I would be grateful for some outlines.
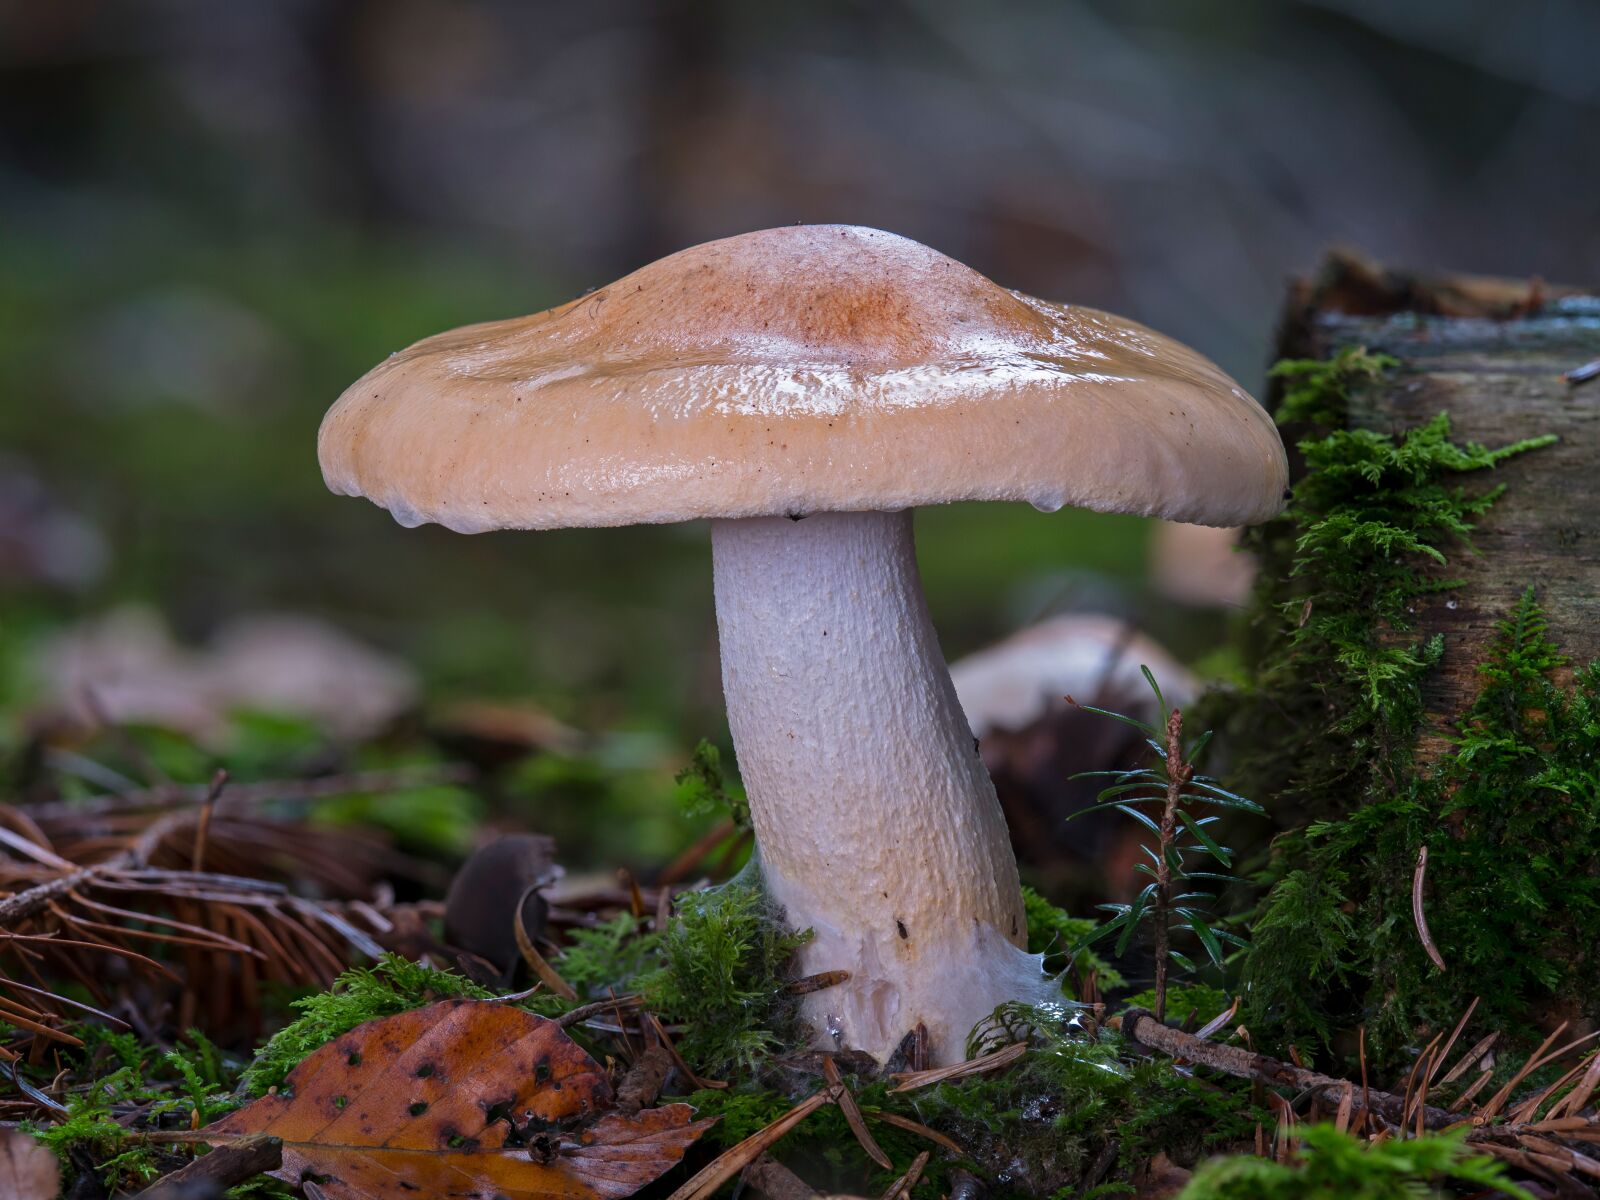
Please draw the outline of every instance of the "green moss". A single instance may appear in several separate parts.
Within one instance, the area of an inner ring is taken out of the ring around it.
[[[1597,677],[1592,667],[1564,691],[1550,677],[1561,662],[1531,593],[1509,614],[1484,665],[1481,697],[1456,722],[1454,745],[1436,765],[1420,769],[1413,753],[1424,722],[1420,688],[1443,644],[1413,635],[1410,618],[1419,598],[1451,588],[1447,557],[1468,550],[1472,524],[1498,500],[1501,488],[1464,486],[1471,475],[1553,439],[1533,438],[1496,450],[1452,441],[1446,415],[1394,435],[1344,427],[1351,396],[1394,364],[1351,349],[1325,363],[1284,363],[1276,373],[1290,381],[1279,416],[1307,431],[1299,446],[1306,470],[1284,516],[1253,538],[1265,564],[1244,646],[1249,683],[1223,697],[1226,741],[1243,786],[1301,822],[1277,838],[1244,972],[1247,1022],[1260,1038],[1333,1046],[1364,1024],[1374,1070],[1400,1065],[1418,1036],[1452,1021],[1480,994],[1479,1020],[1508,1031],[1554,1001],[1598,1011],[1591,930],[1600,911]],[[1444,974],[1430,964],[1411,918],[1409,888],[1422,845],[1430,849],[1425,909],[1433,937],[1452,961]]]
[[[1203,984],[1170,984],[1166,1003],[1168,1019],[1183,1027],[1191,1019],[1197,1026],[1207,1023],[1227,1009],[1231,1003],[1231,997],[1223,990]],[[1155,997],[1153,988],[1120,999],[1119,1006],[1132,1009],[1153,1010]]]
[[[1323,1124],[1300,1128],[1301,1150],[1295,1162],[1286,1164],[1244,1155],[1215,1160],[1200,1167],[1178,1200],[1421,1200],[1448,1195],[1441,1184],[1467,1185],[1519,1200],[1531,1200],[1527,1192],[1507,1181],[1502,1166],[1485,1156],[1471,1154],[1464,1141],[1465,1132],[1365,1143]]]
[[[299,1200],[303,1194],[300,1190],[269,1176],[262,1175],[229,1189],[223,1194],[230,1200]]]
[[[852,1081],[852,1090],[875,1140],[896,1165],[897,1171],[883,1171],[865,1155],[837,1105],[827,1105],[810,1115],[778,1145],[773,1154],[815,1186],[848,1194],[865,1189],[881,1193],[921,1150],[934,1148],[915,1135],[877,1120],[878,1113],[888,1112],[916,1119],[915,1109],[906,1096],[892,1094],[888,1083]],[[822,1084],[814,1077],[795,1089],[745,1084],[729,1090],[701,1090],[688,1096],[699,1117],[716,1116],[721,1119],[702,1139],[715,1148],[729,1148],[786,1114],[799,1101]],[[925,1176],[929,1187],[945,1191],[949,1164],[941,1160],[931,1163]]]
[[[679,899],[675,916],[659,946],[660,967],[637,981],[650,1009],[686,1026],[678,1048],[697,1071],[717,1077],[730,1073],[749,1075],[763,1057],[796,1040],[795,1002],[784,990],[790,959],[810,935],[788,931],[758,885],[735,881],[705,892],[687,894]]]
[[[872,1131],[901,1171],[926,1142],[873,1118],[884,1111],[911,1118],[944,1133],[963,1147],[963,1156],[936,1155],[928,1173],[930,1195],[949,1190],[949,1170],[959,1165],[994,1183],[996,1197],[1079,1195],[1089,1174],[1098,1167],[1109,1180],[1127,1176],[1152,1154],[1163,1152],[1182,1163],[1246,1142],[1265,1113],[1250,1106],[1247,1086],[1205,1084],[1161,1061],[1126,1057],[1115,1035],[1090,1036],[1055,1012],[1007,1013],[1008,1028],[1030,1038],[1031,1049],[1016,1065],[995,1075],[975,1076],[908,1093],[894,1093],[884,1081],[852,1081],[852,1087]],[[836,1107],[821,1109],[785,1138],[774,1153],[817,1187],[861,1191],[862,1181],[880,1191],[893,1174],[879,1172],[867,1161]],[[766,1085],[696,1093],[690,1098],[702,1114],[723,1118],[706,1136],[714,1146],[731,1146],[770,1124],[821,1083],[815,1078],[774,1078]]]
[[[619,995],[637,990],[637,979],[659,969],[662,936],[643,928],[640,921],[627,912],[621,912],[608,921],[591,928],[570,930],[568,944],[556,955],[554,964],[561,977],[573,987],[582,1001],[604,997],[614,990]]]
[[[1454,586],[1443,572],[1448,554],[1465,549],[1474,522],[1494,504],[1502,489],[1463,487],[1462,479],[1553,440],[1535,437],[1495,450],[1452,440],[1447,414],[1396,436],[1342,427],[1348,395],[1376,379],[1393,361],[1348,349],[1330,361],[1281,363],[1274,373],[1292,381],[1278,416],[1308,430],[1297,446],[1306,468],[1283,515],[1248,535],[1264,564],[1243,646],[1250,683],[1217,705],[1223,740],[1235,753],[1234,773],[1246,794],[1269,798],[1272,811],[1311,820],[1343,816],[1371,786],[1406,777],[1422,711],[1420,682],[1442,652],[1442,642],[1411,636],[1411,617],[1418,599]]]
[[[164,1163],[154,1147],[141,1144],[112,1116],[112,1104],[126,1091],[131,1078],[120,1071],[98,1082],[85,1092],[68,1098],[68,1112],[56,1124],[32,1129],[36,1137],[59,1157],[68,1184],[78,1175],[76,1160],[81,1159],[93,1165],[95,1175],[107,1189],[136,1189],[165,1173]]]
[[[1264,1008],[1291,1035],[1313,1030],[1323,1038],[1361,1015],[1378,1059],[1400,1052],[1422,1029],[1443,1027],[1480,996],[1477,1021],[1515,1032],[1538,1012],[1558,1006],[1588,1017],[1600,1012],[1593,932],[1600,920],[1600,667],[1578,671],[1572,689],[1558,688],[1549,675],[1562,664],[1531,591],[1505,620],[1481,673],[1484,684],[1447,753],[1434,768],[1406,779],[1342,819],[1312,824],[1297,843],[1298,866],[1274,890],[1256,927],[1257,952],[1247,977]],[[1450,961],[1442,974],[1430,964],[1414,927],[1410,892],[1414,866],[1424,844],[1429,850],[1425,912],[1432,937]],[[1319,989],[1303,988],[1306,979],[1322,981]]]
[[[651,932],[626,912],[594,928],[576,930],[552,964],[584,1001],[613,992],[642,994],[648,1007],[669,1022],[687,1025],[678,1048],[702,1074],[752,1070],[756,1061],[792,1040],[794,1004],[783,990],[791,956],[806,937],[788,932],[756,883],[733,882],[718,888],[683,896],[666,933]],[[359,1024],[449,998],[488,999],[495,994],[462,976],[427,966],[390,953],[371,967],[345,971],[330,989],[293,1002],[302,1014],[267,1041],[244,1076],[242,1087],[250,1095],[263,1095],[311,1052]],[[518,1003],[540,1015],[555,1016],[572,1006],[544,991]]]
[[[738,827],[750,827],[750,813],[748,801],[741,788],[727,780],[718,747],[706,739],[701,739],[693,750],[689,764],[675,775],[676,798],[687,816],[728,815]]]
[[[1274,419],[1283,427],[1311,426],[1329,429],[1344,426],[1348,418],[1348,406],[1352,393],[1381,379],[1385,373],[1399,366],[1399,362],[1391,356],[1371,353],[1362,347],[1344,347],[1328,360],[1284,360],[1274,365],[1269,374],[1272,379],[1284,381]]]
[[[1218,1148],[1239,1144],[1252,1135],[1258,1114],[1249,1103],[1247,1089],[1217,1088],[1176,1071],[1167,1061],[1124,1059],[1114,1038],[1057,1037],[1041,1039],[1015,1069],[994,1077],[974,1077],[916,1094],[917,1117],[951,1136],[968,1149],[973,1167],[1013,1194],[1049,1195],[1066,1189],[1074,1195],[1105,1153],[1116,1154],[1107,1175],[1127,1174],[1158,1152],[1186,1164]]]
[[[53,1124],[30,1127],[30,1131],[59,1157],[68,1186],[75,1180],[81,1163],[91,1163],[98,1181],[107,1189],[134,1189],[181,1165],[189,1152],[181,1148],[148,1145],[116,1118],[137,1110],[142,1128],[184,1128],[209,1122],[239,1106],[240,1101],[232,1094],[241,1066],[226,1057],[199,1032],[191,1030],[181,1047],[164,1051],[145,1046],[133,1035],[86,1023],[72,1027],[85,1046],[68,1057],[67,1063],[77,1076],[93,1081],[87,1086],[66,1092],[67,1112]]]

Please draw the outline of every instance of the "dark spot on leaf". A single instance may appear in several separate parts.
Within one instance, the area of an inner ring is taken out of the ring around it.
[[[903,940],[908,940],[909,934],[907,927],[903,920],[896,918],[896,926],[899,937]]]
[[[426,1078],[432,1076],[435,1072],[435,1068],[433,1064],[429,1063],[425,1063],[418,1067],[415,1073],[417,1078]]]
[[[408,1109],[409,1114],[414,1117],[420,1116],[427,1112],[429,1106],[427,1102],[418,1101],[411,1104]]]

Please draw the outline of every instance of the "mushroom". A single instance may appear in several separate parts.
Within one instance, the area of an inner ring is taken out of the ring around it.
[[[1012,292],[927,247],[887,232],[848,226],[793,226],[743,235],[679,251],[587,296],[541,314],[447,331],[392,356],[350,387],[326,415],[318,439],[323,474],[333,492],[369,497],[407,526],[433,521],[460,532],[711,520],[716,608],[729,724],[752,811],[764,885],[792,925],[813,930],[800,969],[849,971],[848,982],[807,996],[804,1011],[823,1045],[848,1045],[884,1060],[920,1022],[934,1063],[960,1060],[968,1030],[1002,1002],[1060,996],[1029,953],[1017,871],[1002,815],[946,669],[919,582],[911,527],[915,506],[965,500],[1023,500],[1049,512],[1067,505],[1229,526],[1262,521],[1280,510],[1286,459],[1274,425],[1257,403],[1206,358],[1133,322]]]
[[[1067,708],[1066,696],[1151,721],[1156,701],[1142,673],[1147,666],[1157,679],[1169,704],[1186,705],[1200,690],[1196,678],[1163,647],[1120,618],[1097,614],[1065,614],[1051,617],[1021,630],[950,665],[950,672],[961,706],[976,737],[983,738],[994,732],[1018,733]]]
[[[1149,752],[1141,731],[1069,703],[1067,698],[1157,724],[1163,719],[1159,703],[1141,669],[1150,668],[1168,705],[1186,707],[1200,690],[1199,681],[1163,647],[1122,619],[1090,612],[1053,616],[950,664],[950,675],[1010,828],[1013,848],[1035,881],[1059,900],[1062,896],[1129,901],[1143,880],[1134,868],[1143,858],[1144,830],[1114,813],[1086,813],[1105,782],[1084,774],[1136,767]]]

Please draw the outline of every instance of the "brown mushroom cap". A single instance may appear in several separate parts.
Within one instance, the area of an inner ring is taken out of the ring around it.
[[[961,500],[1018,500],[1049,511],[1067,505],[1223,526],[1259,522],[1279,512],[1286,476],[1285,453],[1272,421],[1253,399],[1203,356],[1142,326],[1091,309],[1054,304],[1001,288],[973,270],[909,239],[869,228],[795,225],[707,243],[667,257],[581,299],[533,316],[469,326],[423,340],[379,365],[349,388],[323,419],[318,456],[333,491],[369,497],[407,525],[433,521],[459,531],[618,525],[830,511],[888,510]]]

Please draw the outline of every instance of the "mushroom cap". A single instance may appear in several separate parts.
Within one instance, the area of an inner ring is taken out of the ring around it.
[[[1274,422],[1250,396],[1207,358],[1145,327],[1092,309],[1051,303],[1002,288],[960,263],[896,234],[853,226],[791,226],[710,242],[666,257],[571,303],[531,316],[468,326],[428,338],[392,356],[352,385],[326,414],[319,435],[319,462],[333,492],[367,496],[407,525],[436,522],[458,531],[598,526],[834,511],[888,510],[962,500],[1014,500],[1052,511],[1066,505],[1224,526],[1260,522],[1279,512],[1288,473]]]

